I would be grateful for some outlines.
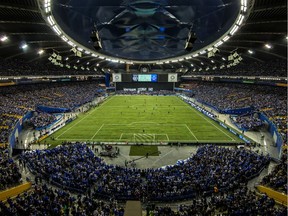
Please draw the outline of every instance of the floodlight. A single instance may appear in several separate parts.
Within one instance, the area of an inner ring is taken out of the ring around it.
[[[5,35],[1,37],[0,40],[3,42],[8,40],[8,37]]]
[[[265,44],[265,47],[269,49],[271,49],[273,47],[269,44]]]

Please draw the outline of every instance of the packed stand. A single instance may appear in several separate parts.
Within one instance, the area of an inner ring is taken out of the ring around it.
[[[149,191],[148,200],[154,200],[163,199],[167,200],[180,199],[185,199],[205,193],[211,193],[214,191],[214,187],[217,187],[219,191],[225,191],[237,187],[240,183],[244,183],[255,176],[259,171],[269,163],[269,158],[262,155],[258,155],[251,151],[218,147],[213,145],[206,145],[198,149],[196,154],[194,155],[186,161],[164,169],[157,169],[152,172],[148,171],[146,175],[148,192]]]
[[[242,115],[234,117],[232,116],[230,117],[232,120],[236,125],[239,129],[247,131],[258,130],[263,124],[262,120],[259,119],[256,113],[256,117],[255,114],[244,114],[246,115]]]
[[[35,110],[36,106],[41,105],[52,107],[56,107],[70,109],[72,110],[76,108],[81,105],[91,101],[95,98],[101,94],[96,91],[99,87],[98,83],[94,82],[83,82],[79,83],[60,83],[40,84],[19,86],[15,86],[5,87],[1,88],[0,99],[0,115],[1,119],[0,126],[1,129],[0,134],[0,143],[8,143],[8,137],[14,126],[17,121],[29,111]]]
[[[19,119],[17,116],[11,115],[10,115],[6,113],[5,114],[0,112],[0,144],[3,144],[7,143],[7,139],[9,136],[10,132],[16,123]]]
[[[173,209],[168,206],[163,207],[153,206],[147,210],[149,216],[184,216],[203,215],[207,216],[222,215],[228,215],[232,216],[243,215],[259,215],[282,216],[287,216],[286,208],[281,206],[276,206],[274,200],[266,195],[258,195],[248,190],[246,186],[241,186],[237,188],[237,189],[223,193],[213,193],[211,197],[205,197],[197,199],[192,200],[190,204],[182,205],[184,204],[179,205],[177,209]]]
[[[100,75],[98,74],[103,75],[103,72],[98,69],[97,71],[87,70],[77,70],[72,67],[69,69],[64,67],[56,66],[51,63],[47,62],[43,63],[44,62],[37,62],[37,61],[29,63],[26,61],[22,59],[1,59],[0,57],[0,76],[36,76],[43,75],[47,76],[56,75],[56,76],[63,75]]]
[[[32,151],[22,155],[23,156],[19,159],[24,162],[33,173],[41,174],[43,177],[53,184],[60,185],[71,190],[79,191],[80,192],[84,192],[94,184],[99,179],[103,172],[102,167],[103,163],[100,158],[97,158],[91,150],[85,145],[79,144],[74,145],[67,145],[51,149],[43,150],[45,151],[38,150]]]
[[[48,150],[38,150],[27,152],[21,156],[21,160],[25,162],[34,173],[41,174],[44,178],[61,187],[65,187],[71,190],[89,191],[92,186],[94,189],[94,194],[102,198],[113,197],[118,200],[123,199],[151,200],[166,201],[181,200],[194,197],[203,193],[210,194],[216,186],[220,191],[224,191],[235,188],[241,183],[245,183],[252,178],[269,163],[270,158],[266,156],[257,154],[253,152],[239,149],[223,148],[211,145],[202,146],[198,150],[196,154],[178,164],[164,168],[152,169],[147,169],[125,168],[118,166],[105,164],[100,158],[96,157],[90,149],[85,145],[78,143],[76,144],[70,144]]]
[[[0,191],[6,189],[6,188],[14,186],[20,183],[21,177],[21,176],[18,165],[16,163],[13,159],[9,157],[9,154],[8,149],[2,148],[0,148]]]
[[[124,211],[123,207],[119,205],[116,201],[104,202],[88,196],[74,196],[64,191],[55,189],[49,188],[45,185],[36,185],[34,189],[30,192],[26,192],[22,195],[18,195],[16,198],[12,199],[8,198],[7,203],[0,202],[0,214],[8,216],[21,215],[63,215],[84,216],[88,215],[105,216],[124,216]]]
[[[283,143],[287,144],[288,132],[287,124],[287,120],[288,116],[273,116],[271,119],[275,124],[278,129],[279,132],[282,137],[283,141]]]
[[[287,60],[276,59],[272,61],[262,62],[255,62],[246,64],[244,63],[238,64],[237,66],[233,67],[220,69],[216,70],[211,70],[198,72],[192,70],[186,74],[184,75],[217,75],[238,76],[260,76],[281,77],[287,77]]]
[[[251,85],[239,84],[213,83],[200,83],[195,85],[194,85],[192,90],[197,100],[216,107],[221,111],[225,110],[242,108],[247,107],[254,107],[255,111],[259,111],[262,112],[275,123],[282,133],[284,142],[287,141],[287,128],[287,121],[284,120],[287,119],[287,94],[286,96],[287,89],[282,87],[264,86]]]
[[[29,121],[33,126],[33,127],[37,129],[38,128],[42,128],[51,124],[57,120],[57,119],[55,115],[43,112],[35,112],[33,116]]]
[[[287,174],[287,150],[286,148],[285,150],[283,150],[281,159],[280,163],[276,165],[276,166],[271,173],[263,178],[261,184],[262,184],[275,190],[283,193],[287,194],[288,187],[287,184],[288,181]]]

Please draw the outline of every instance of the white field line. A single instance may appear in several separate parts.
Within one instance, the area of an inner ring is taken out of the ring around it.
[[[169,137],[167,133],[166,136],[168,141],[169,141]]]
[[[163,123],[147,122],[131,122],[133,123],[125,124],[112,124],[108,123],[110,124],[104,124],[108,126],[109,125],[121,126],[125,125],[128,126],[126,125],[141,124],[153,124],[167,126],[167,125],[172,126],[176,126],[176,127],[180,125],[186,125],[182,123],[176,124],[167,124]],[[164,135],[166,134],[161,134]]]
[[[56,140],[61,136],[71,129],[76,125],[77,125],[83,120],[90,116],[94,111],[98,109],[103,105],[110,100],[111,100],[112,97],[106,100],[106,101],[101,104],[102,105],[96,108],[90,113],[88,114],[76,123],[69,128],[63,132],[58,136],[57,135]]]
[[[146,105],[146,107],[151,107],[164,108],[171,107],[169,108],[178,107],[187,107],[184,105],[171,105],[173,106],[165,105],[156,105],[158,106],[154,105]],[[143,107],[143,105],[141,104],[137,104],[139,105],[131,105],[128,107]],[[127,107],[127,105],[120,106],[120,105],[118,106],[108,106],[113,108],[114,107],[118,108],[116,107]]]
[[[187,104],[188,107],[192,110],[198,115],[202,117],[200,118],[202,118],[210,124],[214,126],[216,129],[220,131],[231,139],[231,141],[235,141],[236,140],[232,138],[234,137],[228,136],[230,135],[226,133],[219,128],[217,127],[211,122],[205,118],[202,114],[198,113],[199,112]],[[184,104],[185,102],[181,100]]]
[[[226,140],[199,140],[198,142],[201,142],[201,143],[208,142],[208,143],[213,142],[222,142],[224,143],[228,141]],[[67,140],[76,141],[82,141],[84,142],[89,141],[91,140],[83,139],[77,139],[73,138],[61,139],[61,138],[57,140],[63,140],[63,141]],[[193,143],[197,142],[197,141],[195,140],[168,140],[171,142],[182,142]],[[105,140],[110,141],[114,141],[116,142],[121,140],[117,139],[106,139],[102,138],[104,139],[100,138],[102,139],[98,141],[103,141]],[[94,141],[97,140],[96,138]]]
[[[227,143],[227,140],[197,140],[199,141],[191,140],[168,140],[171,142],[188,142],[193,143],[197,142],[206,143],[204,142],[211,143],[215,142],[220,143]],[[231,142],[235,142],[235,140],[233,141],[228,141]]]
[[[187,125],[186,123],[185,125],[188,130],[189,130],[193,137],[195,137],[196,141],[199,141],[195,135],[190,129]]]
[[[94,136],[95,137],[105,124],[102,124],[100,128],[98,129],[90,140],[93,140]]]
[[[120,142],[124,133],[121,133],[119,140]]]

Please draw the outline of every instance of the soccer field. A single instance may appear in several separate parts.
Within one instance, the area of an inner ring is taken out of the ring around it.
[[[110,97],[99,106],[84,114],[80,114],[77,119],[53,134],[54,140],[48,137],[47,142],[53,144],[58,144],[64,141],[86,141],[93,142],[97,141],[110,142],[131,142],[135,143],[176,142],[213,142],[230,143],[241,142],[241,140],[189,105],[176,96],[140,96],[114,96]]]

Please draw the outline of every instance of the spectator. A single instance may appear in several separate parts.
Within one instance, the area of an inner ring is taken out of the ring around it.
[[[284,150],[283,150],[281,159],[280,163],[276,166],[270,174],[264,177],[261,183],[262,184],[273,189],[282,193],[288,194],[287,193],[287,188],[288,190],[287,184],[288,180],[287,175],[287,149],[286,149]]]
[[[45,178],[50,180],[57,185],[72,191],[86,191],[93,186],[95,189],[93,194],[103,198],[112,197],[118,200],[121,199],[141,199],[164,201],[181,200],[194,197],[203,193],[213,193],[215,186],[221,191],[232,189],[254,177],[259,171],[269,163],[269,158],[262,155],[257,155],[255,152],[238,149],[223,148],[211,145],[202,146],[197,151],[197,153],[190,158],[175,165],[157,169],[147,169],[125,168],[114,165],[105,164],[102,160],[94,155],[93,151],[81,143],[76,143],[58,147],[50,150],[39,150],[28,152],[22,155],[22,160],[25,161],[33,172],[40,174]]]
[[[1,148],[0,151],[0,191],[6,189],[6,188],[14,186],[20,183],[21,178],[21,174],[20,173],[19,168],[13,159],[9,157],[8,150],[9,149]]]

